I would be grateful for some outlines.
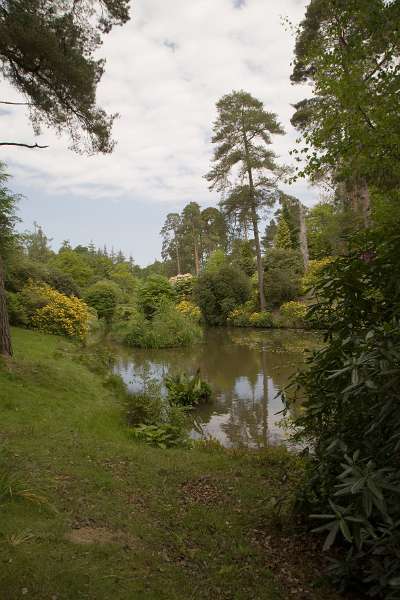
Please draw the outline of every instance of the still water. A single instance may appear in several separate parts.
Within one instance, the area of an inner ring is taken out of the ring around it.
[[[130,390],[139,391],[149,377],[162,382],[166,374],[183,371],[194,374],[199,367],[202,378],[207,380],[213,391],[212,402],[193,411],[196,425],[191,433],[194,438],[215,438],[226,447],[261,447],[283,442],[288,434],[279,422],[283,418],[279,413],[283,408],[280,390],[288,383],[291,376],[304,362],[307,351],[318,345],[318,338],[315,333],[301,331],[229,329],[216,328],[205,331],[204,343],[188,348],[158,350],[118,349],[115,371],[120,374]]]

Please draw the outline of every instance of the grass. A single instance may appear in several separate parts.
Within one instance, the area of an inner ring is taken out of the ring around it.
[[[103,385],[103,378],[75,359],[73,345],[57,337],[16,329],[12,333],[15,352],[14,361],[0,364],[0,413],[2,447],[0,471],[12,468],[27,489],[47,499],[44,503],[27,502],[22,496],[5,497],[0,504],[0,597],[9,600],[26,595],[29,599],[160,600],[220,599],[225,600],[285,600],[292,598],[336,599],[336,595],[326,587],[316,588],[312,563],[289,566],[289,580],[282,571],[289,554],[285,551],[282,534],[276,533],[271,522],[271,503],[297,476],[298,464],[279,450],[260,454],[199,448],[192,450],[160,450],[132,442],[123,421],[121,405],[115,392]],[[280,540],[274,548],[273,539]],[[280,547],[283,556],[277,558]]]

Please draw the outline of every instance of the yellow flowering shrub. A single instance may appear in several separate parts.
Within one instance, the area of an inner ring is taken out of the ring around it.
[[[266,311],[264,312],[255,312],[251,313],[249,317],[249,321],[250,325],[254,327],[267,328],[272,327],[273,324],[272,319],[272,314]]]
[[[46,303],[42,306],[36,309],[31,318],[31,323],[33,327],[45,332],[60,335],[81,339],[84,339],[88,333],[89,321],[92,317],[88,306],[80,299],[76,297],[69,297],[45,285],[34,285],[35,291],[45,299]]]
[[[280,307],[280,313],[282,317],[286,320],[288,326],[299,327],[304,326],[304,320],[307,310],[307,306],[303,303],[296,301],[291,301],[284,304]]]
[[[228,324],[238,327],[256,327],[265,328],[272,327],[272,315],[268,312],[258,312],[254,311],[252,305],[247,303],[236,308],[229,313],[228,318]]]
[[[310,260],[307,270],[301,280],[301,287],[302,293],[306,293],[309,290],[313,288],[317,281],[319,274],[324,267],[331,263],[334,259],[333,257],[327,257],[317,260]]]
[[[195,320],[199,320],[201,316],[201,311],[199,307],[194,303],[187,300],[181,300],[176,306],[178,311],[186,316],[191,318]]]

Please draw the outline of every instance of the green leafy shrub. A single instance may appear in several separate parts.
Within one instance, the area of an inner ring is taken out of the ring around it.
[[[46,285],[41,283],[34,283],[31,279],[18,294],[18,300],[28,316],[29,325],[32,317],[36,310],[40,309],[48,304],[49,300],[47,293],[50,288]]]
[[[298,301],[291,301],[284,304],[280,307],[280,314],[283,320],[284,325],[291,327],[304,327],[306,324],[305,319],[307,312],[307,307],[305,304]]]
[[[112,271],[110,275],[111,280],[115,283],[122,292],[124,297],[124,302],[130,302],[134,296],[136,292],[138,285],[138,281],[131,272],[131,266],[125,263],[121,263],[114,266]]]
[[[114,321],[121,321],[126,322],[133,319],[137,318],[138,313],[138,309],[134,306],[130,304],[118,304],[115,310],[114,317]]]
[[[129,426],[134,427],[141,425],[157,425],[164,419],[165,406],[160,393],[159,386],[152,386],[146,386],[146,389],[140,392],[127,394],[125,402],[126,417]]]
[[[159,448],[186,447],[190,445],[187,427],[187,412],[185,407],[172,404],[166,399],[161,397],[159,383],[149,380],[142,391],[131,394],[126,394],[125,403],[125,412],[127,421],[130,428],[130,435],[134,439]]]
[[[138,313],[135,318],[129,321],[126,326],[126,332],[124,340],[127,345],[135,347],[148,348],[163,348],[184,346],[188,346],[201,341],[203,333],[201,328],[192,318],[188,317],[179,311],[174,304],[166,302],[162,302],[158,307],[151,320],[145,319],[144,315]]]
[[[20,294],[8,291],[6,295],[7,308],[11,325],[15,325],[26,326],[29,324],[29,318],[28,313],[25,307]]]
[[[287,301],[293,300],[299,295],[301,278],[303,274],[304,270],[302,258],[300,252],[296,250],[273,248],[266,252],[264,261],[265,265],[265,274],[264,278],[266,299],[270,306],[278,306]]]
[[[88,288],[84,296],[85,302],[90,306],[95,309],[99,318],[104,320],[109,323],[112,321],[118,301],[121,296],[121,291],[115,283],[108,281],[99,281]]]
[[[317,260],[310,260],[308,267],[301,280],[301,292],[305,293],[309,291],[313,292],[314,288],[318,281],[320,274],[324,268],[328,265],[334,260],[333,257],[327,257]]]
[[[250,297],[250,284],[249,279],[244,273],[234,266],[229,265],[225,265],[218,270],[210,272],[203,272],[199,277],[195,285],[194,294],[196,301],[200,308],[206,322],[211,325],[225,325],[229,314],[233,309],[242,304]]]
[[[209,384],[200,378],[200,373],[198,370],[195,375],[191,377],[185,373],[181,373],[176,375],[170,375],[165,378],[165,383],[168,393],[168,399],[170,403],[183,406],[195,406],[206,402],[210,400],[212,392]]]
[[[131,435],[133,439],[161,449],[165,449],[173,447],[188,447],[190,444],[190,440],[187,434],[180,426],[168,423],[165,423],[157,425],[139,425],[131,430]]]
[[[67,273],[63,273],[60,269],[54,268],[48,268],[48,270],[44,277],[44,281],[49,284],[49,286],[66,295],[71,297],[72,296],[81,297],[81,290],[71,275]]]
[[[137,296],[138,306],[144,314],[147,319],[152,319],[159,308],[161,303],[165,303],[166,300],[175,300],[175,292],[168,279],[160,275],[154,274],[149,276],[139,287]]]
[[[228,259],[226,254],[222,249],[218,248],[212,252],[208,258],[204,269],[208,272],[218,272],[222,268],[228,264]]]
[[[400,242],[397,224],[392,230],[377,230],[354,240],[348,255],[337,259],[323,270],[316,285],[318,301],[309,311],[308,318],[322,320],[327,324],[326,344],[311,356],[307,369],[297,376],[297,385],[301,396],[306,398],[303,404],[304,410],[295,420],[298,431],[296,438],[313,446],[307,468],[308,475],[301,494],[302,505],[324,523],[318,529],[326,532],[325,549],[336,543],[345,548],[333,564],[333,573],[342,587],[353,586],[364,589],[369,595],[389,599],[399,597],[400,556],[398,551],[400,538],[400,470],[399,466],[400,396]]]
[[[70,276],[77,285],[83,288],[91,281],[94,274],[93,270],[84,257],[70,249],[66,249],[61,251],[55,256],[50,259],[48,267],[56,269],[61,272]]]

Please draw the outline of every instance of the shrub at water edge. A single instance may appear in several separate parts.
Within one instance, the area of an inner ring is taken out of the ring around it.
[[[137,313],[136,317],[128,322],[126,326],[124,341],[129,346],[144,348],[163,348],[185,346],[201,341],[203,333],[201,328],[195,321],[178,310],[174,304],[167,302],[161,302],[154,314],[152,320],[145,319],[144,315]]]
[[[154,275],[149,276],[140,286],[137,293],[137,298],[138,306],[147,319],[152,319],[156,312],[159,308],[161,303],[167,301],[173,301],[175,298],[175,292],[168,279],[160,275]]]
[[[269,328],[273,326],[273,319],[271,313],[266,311],[264,312],[258,312],[254,311],[253,303],[249,302],[235,309],[229,313],[227,321],[229,325],[236,327],[246,327]]]
[[[357,238],[348,256],[338,258],[324,269],[317,284],[318,302],[310,311],[309,316],[327,325],[326,345],[311,356],[307,369],[299,375],[297,381],[301,398],[305,397],[304,410],[296,420],[298,431],[297,438],[311,445],[313,451],[308,462],[308,479],[302,495],[303,504],[310,512],[319,514],[319,529],[326,534],[325,549],[336,542],[342,546],[342,551],[333,564],[332,573],[343,588],[348,585],[364,588],[370,595],[390,599],[399,598],[400,483],[399,450],[400,413],[400,330],[399,317],[400,295],[400,239],[397,225],[392,230],[370,232]]]
[[[210,272],[205,271],[199,277],[195,285],[194,292],[195,299],[201,310],[204,318],[207,323],[211,325],[224,325],[230,312],[235,308],[248,300],[251,292],[249,279],[244,273],[234,266],[228,265],[224,265],[219,270]]]
[[[187,408],[170,403],[167,398],[162,398],[159,384],[153,381],[147,381],[143,390],[132,394],[126,394],[125,403],[125,410],[131,438],[162,449],[173,447],[188,447],[191,443],[188,435]]]
[[[96,310],[99,319],[103,319],[108,323],[112,322],[119,298],[121,297],[121,291],[116,283],[108,281],[99,281],[88,288],[84,296],[84,299],[87,304]]]
[[[306,322],[305,319],[307,311],[307,307],[304,303],[297,301],[290,301],[283,304],[280,308],[280,318],[279,323],[281,326],[292,327],[297,328],[295,327],[301,328],[306,326]]]
[[[184,406],[195,406],[206,402],[210,400],[212,391],[208,383],[200,378],[200,373],[198,370],[195,375],[192,377],[185,373],[180,373],[176,375],[170,375],[165,378],[165,383],[168,393],[168,401],[172,404]]]

